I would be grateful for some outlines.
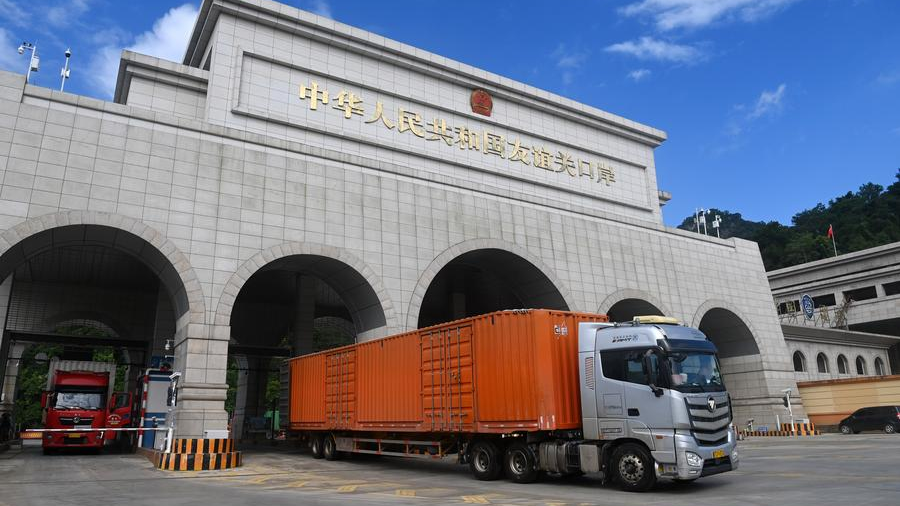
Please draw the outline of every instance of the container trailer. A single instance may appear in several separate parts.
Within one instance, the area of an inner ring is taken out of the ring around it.
[[[534,481],[543,473],[557,474],[598,473],[605,481],[614,480],[625,490],[645,491],[660,478],[687,481],[736,469],[739,462],[730,399],[723,383],[714,345],[702,332],[662,317],[639,317],[629,323],[610,323],[605,315],[549,310],[512,310],[491,313],[291,359],[289,363],[289,425],[291,432],[308,441],[313,457],[334,460],[351,453],[431,458],[454,456],[480,480],[493,480],[503,475],[520,484]]]

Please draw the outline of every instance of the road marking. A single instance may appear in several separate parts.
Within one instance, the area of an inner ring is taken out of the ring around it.
[[[476,495],[472,496],[461,496],[464,503],[475,504],[490,504],[490,502],[485,496],[481,495]]]
[[[568,504],[564,502],[546,502],[545,505],[548,506],[565,506]]]
[[[395,495],[405,497],[415,497],[416,495],[416,491],[412,489],[399,489],[395,491]]]
[[[256,478],[255,478],[248,481],[247,483],[252,484],[262,484],[271,479],[273,477],[271,476],[261,476]]]
[[[347,493],[354,492],[358,487],[358,485],[345,485],[338,488],[337,491],[341,493]]]

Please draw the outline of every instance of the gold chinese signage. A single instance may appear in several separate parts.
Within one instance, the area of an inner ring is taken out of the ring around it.
[[[388,129],[418,137],[426,141],[433,141],[462,150],[477,151],[487,156],[496,156],[508,161],[556,173],[563,173],[573,178],[586,178],[608,186],[616,181],[614,168],[603,162],[582,159],[562,150],[550,150],[543,146],[528,145],[517,138],[512,138],[487,130],[474,130],[465,125],[450,125],[444,118],[433,118],[427,123],[419,113],[399,107],[395,114],[385,108],[383,102],[377,100],[373,110],[367,112],[364,100],[355,93],[345,90],[332,95],[315,81],[310,81],[308,85],[300,85],[299,90],[299,99],[307,102],[310,110],[315,110],[331,108],[340,111],[346,120],[352,120],[356,115],[367,124],[376,124]]]

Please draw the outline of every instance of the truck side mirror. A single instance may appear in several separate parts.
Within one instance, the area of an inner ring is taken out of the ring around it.
[[[48,391],[42,391],[41,394],[41,399],[40,404],[42,409],[46,409],[47,407],[48,399],[50,392]]]
[[[662,397],[664,390],[656,385],[653,379],[658,374],[654,374],[654,371],[658,372],[652,359],[655,354],[654,354],[653,350],[647,350],[642,359],[642,363],[647,383],[653,393],[657,397]]]

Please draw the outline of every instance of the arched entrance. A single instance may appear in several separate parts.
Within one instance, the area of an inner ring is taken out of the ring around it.
[[[645,300],[634,298],[628,298],[619,301],[612,305],[606,313],[612,322],[623,322],[632,321],[635,316],[646,316],[650,315],[665,316],[661,310],[651,303]]]
[[[735,425],[744,425],[748,419],[753,418],[757,424],[775,423],[775,408],[763,365],[763,360],[758,343],[753,331],[743,318],[734,311],[713,303],[707,303],[698,311],[699,321],[695,320],[695,324],[717,347],[723,378],[732,399]]]
[[[188,287],[200,287],[192,271],[177,248],[147,226],[126,218],[100,214],[72,212],[41,217],[0,234],[4,248],[0,248],[0,300],[1,321],[5,322],[0,349],[0,379],[4,381],[2,409],[10,409],[15,401],[15,376],[8,373],[9,358],[31,345],[50,347],[59,359],[114,361],[134,372],[146,368],[152,357],[164,354],[166,340],[175,345],[187,336],[187,328],[195,314],[202,323],[203,305],[199,290],[189,293]],[[135,388],[134,375],[127,375],[120,388]]]
[[[698,327],[717,347],[720,359],[726,359],[749,356],[759,356],[760,352],[756,339],[747,324],[733,312],[727,309],[717,307],[709,310],[703,316]]]
[[[569,307],[561,292],[544,272],[527,259],[503,249],[485,248],[462,253],[445,264],[431,281],[422,299],[417,321],[419,328],[457,319],[503,309],[530,308],[540,308],[565,310]]]
[[[281,366],[286,357],[306,354],[386,335],[388,324],[384,301],[373,285],[380,287],[380,283],[372,277],[368,278],[350,264],[328,255],[328,251],[307,249],[305,253],[291,254],[269,261],[254,271],[240,287],[230,309],[229,382],[229,399],[234,399],[233,426],[236,437],[250,437],[257,432],[266,432],[271,426],[271,420],[262,420],[278,411],[286,414],[286,396],[283,391]]]

